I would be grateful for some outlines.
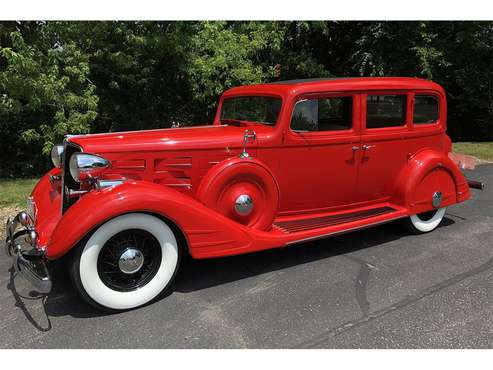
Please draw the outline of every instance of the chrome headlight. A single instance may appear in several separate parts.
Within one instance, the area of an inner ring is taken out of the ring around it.
[[[70,173],[72,177],[75,181],[80,182],[91,178],[96,179],[110,166],[110,162],[106,159],[102,157],[95,155],[84,153],[74,153],[71,157],[69,163],[69,167]]]
[[[62,164],[62,157],[64,149],[64,146],[62,145],[56,145],[52,148],[51,153],[51,159],[55,167],[60,168],[61,168]]]

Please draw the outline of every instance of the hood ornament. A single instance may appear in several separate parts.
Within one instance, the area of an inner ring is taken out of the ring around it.
[[[178,122],[172,121],[171,129],[172,128],[179,128],[181,127],[180,122]]]
[[[243,138],[243,150],[241,154],[238,156],[242,159],[245,159],[250,157],[246,150],[247,144],[250,141],[254,142],[256,139],[256,134],[254,130],[252,129],[248,129],[246,130],[245,130]]]

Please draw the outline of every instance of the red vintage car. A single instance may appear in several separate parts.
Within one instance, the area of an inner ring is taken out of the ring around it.
[[[447,207],[468,200],[471,188],[483,185],[466,179],[455,162],[450,158],[451,142],[446,133],[446,100],[444,90],[435,82],[414,78],[341,78],[285,81],[232,88],[222,94],[213,125],[89,135],[68,135],[62,145],[55,146],[51,155],[55,167],[40,179],[28,201],[28,209],[8,221],[6,247],[16,269],[45,294],[52,288],[47,264],[51,261],[67,257],[75,287],[88,302],[100,308],[116,311],[134,308],[149,303],[169,288],[184,253],[198,259],[253,252],[327,237],[404,218],[413,232],[422,233],[434,230],[440,223]]]

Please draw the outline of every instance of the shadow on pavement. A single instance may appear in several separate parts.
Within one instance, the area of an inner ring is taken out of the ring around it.
[[[46,311],[46,304],[47,295],[41,295],[31,290],[27,296],[21,294],[17,291],[15,283],[16,273],[12,266],[9,270],[10,277],[9,282],[7,285],[7,289],[11,291],[15,300],[15,306],[21,309],[27,320],[38,330],[42,332],[46,332],[52,329],[52,325],[48,314]],[[25,301],[40,301],[43,308],[46,324],[47,325],[42,325],[40,321],[34,316],[26,306]]]
[[[354,252],[387,243],[409,235],[398,221],[387,224],[331,238],[319,240],[290,247],[237,256],[205,260],[194,260],[190,258],[185,258],[171,290],[169,294],[175,292],[188,293],[266,273]],[[53,290],[49,295],[28,297],[19,295],[16,290],[13,269],[11,273],[11,279],[8,287],[12,292],[16,301],[15,305],[20,308],[31,324],[40,331],[49,331],[51,327],[50,317],[70,316],[80,318],[96,317],[110,315],[94,308],[83,301],[72,286],[68,274],[67,269],[60,265],[53,273]],[[24,300],[41,299],[48,324],[43,327],[35,320],[26,307]],[[440,227],[446,227],[455,223],[451,218],[445,216]],[[363,298],[361,304],[363,312],[365,304]]]
[[[179,292],[186,293],[219,285],[253,276],[284,269],[293,266],[351,253],[363,249],[369,248],[397,240],[409,234],[399,221],[330,238],[323,239],[283,248],[232,257],[204,260],[190,260],[182,268],[175,282],[174,290]],[[445,227],[455,223],[452,219],[445,217],[439,227]]]

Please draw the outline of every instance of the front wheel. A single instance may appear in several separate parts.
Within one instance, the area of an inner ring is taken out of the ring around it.
[[[446,211],[446,207],[410,216],[407,220],[407,224],[409,229],[414,233],[418,234],[425,233],[432,231],[438,227],[442,220],[444,216]]]
[[[167,290],[178,269],[180,258],[180,250],[175,236],[172,230],[166,223],[151,215],[138,213],[132,213],[117,217],[101,225],[76,252],[72,264],[71,273],[74,283],[82,297],[92,305],[110,311],[120,311],[139,307],[149,302]]]

